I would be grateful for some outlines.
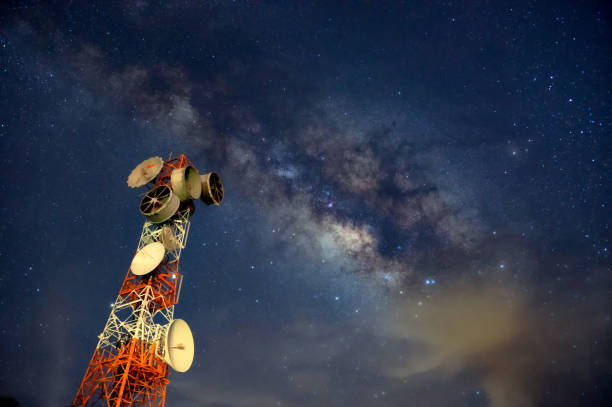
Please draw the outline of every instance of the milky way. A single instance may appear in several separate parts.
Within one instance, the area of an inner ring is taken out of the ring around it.
[[[610,379],[610,123],[609,10],[595,5],[524,4],[504,7],[483,2],[461,5],[341,3],[310,3],[188,2],[163,4],[143,3],[3,5],[0,41],[2,56],[2,239],[0,283],[2,334],[0,393],[25,405],[67,405],[72,401],[136,245],[143,220],[137,209],[139,194],[124,186],[132,167],[149,156],[185,153],[203,171],[215,170],[223,179],[227,197],[219,208],[198,206],[181,264],[186,281],[175,313],[189,322],[197,342],[194,365],[188,373],[170,375],[167,406],[496,406],[604,405],[611,398]]]

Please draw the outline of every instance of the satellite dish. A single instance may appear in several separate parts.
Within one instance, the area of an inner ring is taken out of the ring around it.
[[[168,219],[176,213],[180,204],[179,200],[167,185],[158,185],[148,192],[142,199],[139,208],[141,213],[147,217],[152,223],[161,223]]]
[[[201,182],[198,170],[192,166],[188,166],[174,170],[171,174],[171,183],[173,191],[182,202],[189,199],[197,199],[200,197],[202,188]]]
[[[160,240],[167,252],[171,252],[177,249],[182,246],[178,241],[171,227],[167,225],[164,225],[161,230],[160,236]]]
[[[176,372],[184,372],[188,370],[193,362],[194,352],[194,343],[191,331],[187,323],[181,319],[173,320],[168,329],[163,346],[164,346],[164,359]]]
[[[157,176],[161,170],[163,165],[163,158],[155,156],[157,157],[152,157],[144,161],[134,168],[128,177],[127,181],[128,187],[134,188],[142,186],[153,180]]]
[[[202,188],[201,199],[205,204],[209,205],[214,204],[219,206],[222,201],[224,196],[223,185],[219,176],[215,172],[211,172],[201,176],[201,180]]]
[[[131,264],[131,270],[134,275],[143,275],[147,274],[156,268],[162,261],[165,255],[164,245],[159,242],[154,242],[145,246],[136,253]]]

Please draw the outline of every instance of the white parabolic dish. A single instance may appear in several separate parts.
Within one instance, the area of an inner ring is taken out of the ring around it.
[[[133,170],[128,177],[127,181],[128,187],[134,188],[142,186],[153,180],[160,172],[163,165],[163,158],[155,156],[157,157],[152,157],[142,162],[137,166]]]
[[[170,252],[175,250],[181,246],[176,237],[171,227],[165,224],[162,228],[160,235],[160,240],[164,246],[167,251]]]
[[[164,345],[165,351],[164,359],[176,372],[184,372],[188,370],[193,362],[194,352],[194,343],[192,333],[187,323],[181,319],[175,319],[169,326]]]
[[[136,253],[131,264],[131,270],[134,275],[144,275],[152,271],[160,264],[164,257],[165,253],[165,249],[163,244],[159,242],[154,242],[145,246]]]

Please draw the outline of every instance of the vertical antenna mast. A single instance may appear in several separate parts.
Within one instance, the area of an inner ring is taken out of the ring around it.
[[[141,199],[140,210],[146,218],[132,263],[124,279],[105,326],[73,402],[72,407],[101,405],[109,407],[138,406],[164,407],[169,374],[168,365],[178,372],[186,372],[192,364],[194,352],[193,338],[189,326],[181,319],[174,319],[174,307],[178,302],[183,276],[179,271],[180,256],[186,244],[190,225],[190,219],[195,209],[193,200],[199,198],[207,205],[219,205],[223,199],[223,186],[217,174],[212,172],[202,176],[184,154],[164,161],[159,157],[153,157],[140,163],[128,177],[128,185],[133,188],[148,185],[153,186]]]

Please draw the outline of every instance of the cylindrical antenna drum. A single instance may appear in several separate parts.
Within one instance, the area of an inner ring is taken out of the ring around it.
[[[181,202],[190,199],[197,199],[200,197],[202,188],[201,182],[198,170],[192,166],[188,166],[174,170],[171,174],[171,181],[172,189]]]
[[[180,204],[179,200],[167,185],[158,185],[148,192],[142,199],[139,208],[142,214],[146,216],[152,223],[160,223],[165,221],[175,214]]]
[[[219,176],[215,172],[211,172],[201,176],[202,190],[201,199],[205,204],[209,205],[213,204],[218,206],[222,202],[224,195],[223,185]]]

